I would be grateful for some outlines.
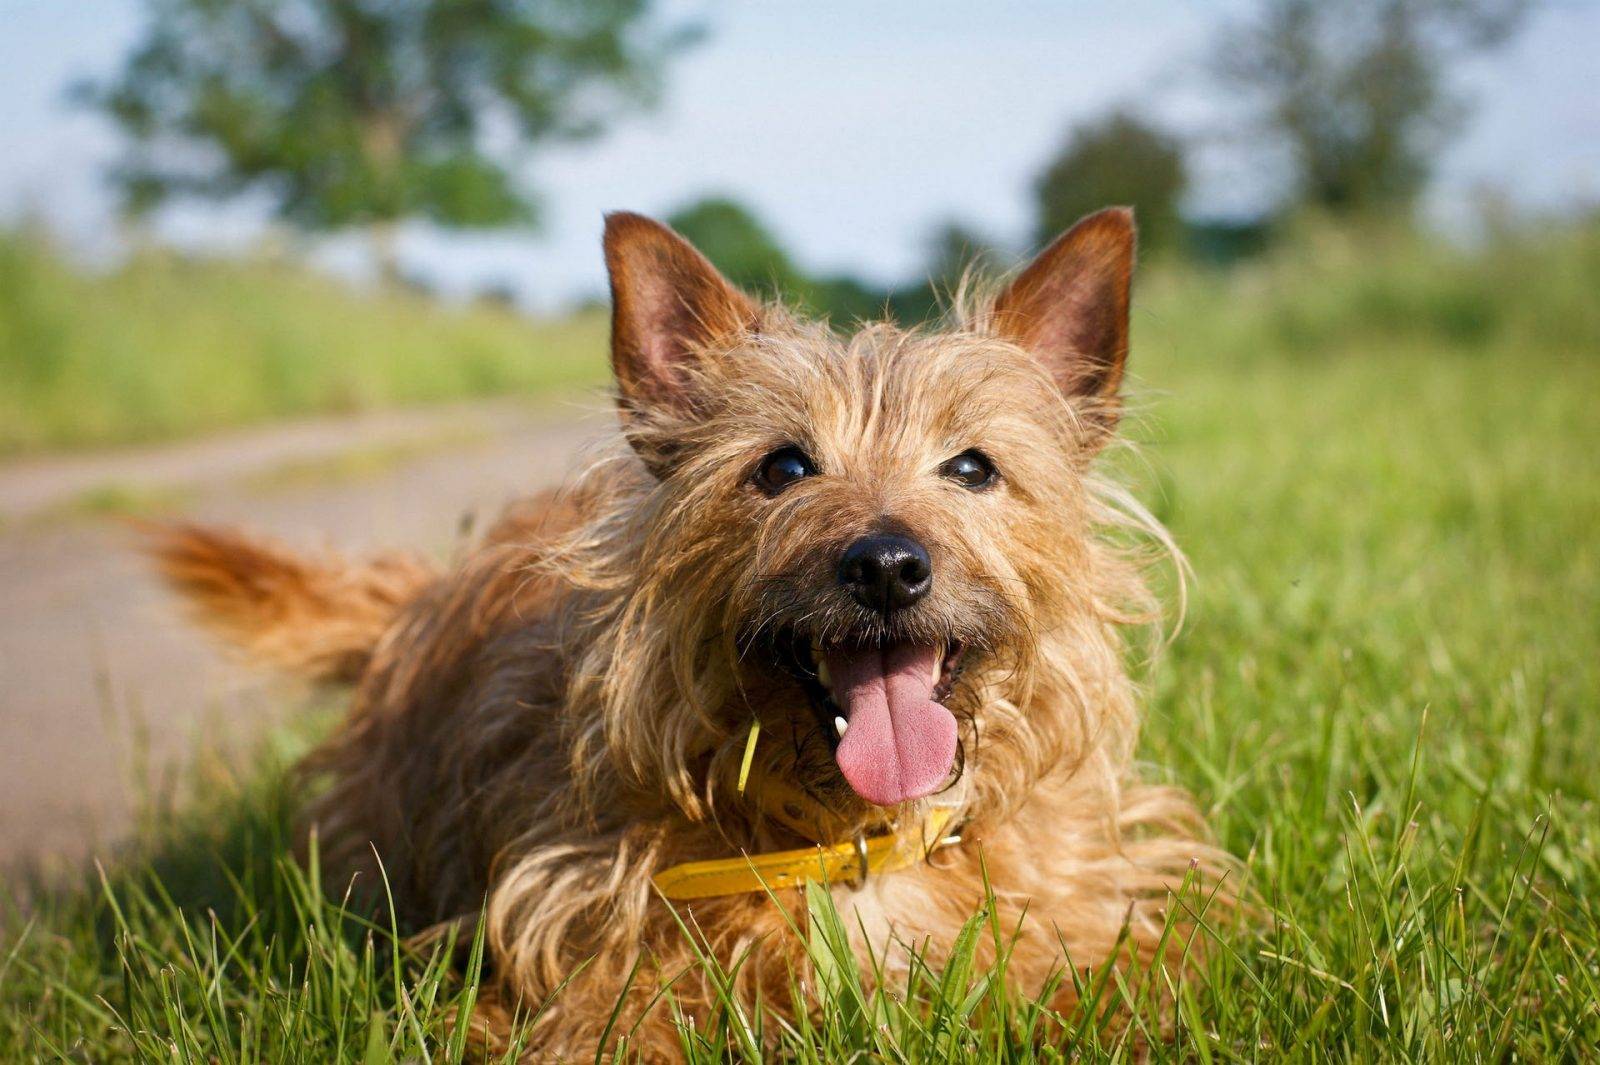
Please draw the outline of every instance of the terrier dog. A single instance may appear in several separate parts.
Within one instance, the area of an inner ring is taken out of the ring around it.
[[[171,526],[154,545],[160,566],[205,622],[258,659],[318,680],[354,684],[351,714],[306,764],[320,785],[310,811],[325,867],[372,885],[385,877],[405,923],[417,929],[485,919],[489,976],[478,1023],[503,1040],[516,1013],[544,1006],[528,1052],[541,1060],[591,1055],[609,1029],[648,1059],[675,1057],[678,1038],[658,992],[668,982],[683,1013],[706,1018],[718,1008],[677,918],[687,916],[723,965],[738,960],[739,991],[782,1013],[813,1008],[792,995],[806,961],[804,883],[827,883],[860,958],[894,966],[912,943],[936,959],[991,890],[1008,929],[1027,911],[1008,964],[1016,985],[1041,984],[1060,967],[1158,955],[1169,893],[1192,869],[1224,866],[1183,792],[1141,782],[1130,767],[1140,720],[1120,632],[1157,616],[1126,530],[1160,528],[1091,467],[1118,425],[1136,241],[1131,211],[1111,208],[1083,219],[989,298],[960,300],[940,330],[868,324],[846,334],[744,295],[671,229],[633,213],[608,216],[604,244],[613,301],[612,356],[622,439],[567,490],[518,504],[448,571],[402,554],[359,563],[307,558],[223,530]]]

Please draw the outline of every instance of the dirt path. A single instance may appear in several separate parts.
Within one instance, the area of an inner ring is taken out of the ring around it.
[[[127,827],[136,766],[157,789],[206,737],[248,738],[292,708],[295,700],[224,660],[186,627],[130,549],[130,535],[120,523],[71,513],[86,492],[160,493],[173,511],[207,520],[250,526],[293,543],[355,551],[392,544],[447,550],[467,512],[490,514],[515,495],[559,481],[607,424],[603,415],[570,405],[542,415],[507,403],[343,421],[314,422],[173,447],[0,466],[0,865],[23,859],[49,863],[101,851]]]

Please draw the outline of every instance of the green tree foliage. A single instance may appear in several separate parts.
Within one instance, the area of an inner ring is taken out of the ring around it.
[[[1225,87],[1244,94],[1256,111],[1258,128],[1293,157],[1298,201],[1336,212],[1409,206],[1425,187],[1440,147],[1460,126],[1466,108],[1448,83],[1449,68],[1462,56],[1506,42],[1520,24],[1531,0],[1356,0],[1335,4],[1311,0],[1264,0],[1252,18],[1227,26],[1218,38],[1214,66]]]
[[[954,290],[970,268],[993,271],[1010,265],[1011,257],[968,223],[952,217],[935,225],[926,240],[928,281],[948,293]]]
[[[972,268],[980,278],[1011,266],[1013,257],[965,221],[957,218],[948,218],[932,226],[925,240],[925,263],[922,276],[878,296],[876,303],[880,315],[886,304],[889,315],[901,322],[909,324],[931,320],[945,310]]]
[[[809,312],[826,316],[840,324],[882,316],[888,297],[884,292],[851,276],[812,276],[797,265],[762,221],[749,208],[725,196],[715,196],[699,200],[669,215],[666,222],[702,251],[731,281],[748,291],[767,297],[779,297]]]
[[[115,79],[83,87],[84,98],[113,119],[131,143],[113,173],[128,208],[138,214],[178,195],[224,200],[247,192],[267,192],[283,218],[310,229],[389,224],[415,217],[456,228],[534,222],[536,201],[515,172],[520,154],[533,144],[592,135],[618,110],[652,100],[663,60],[694,35],[690,27],[662,25],[649,17],[649,0],[147,0],[149,26]]]
[[[712,196],[694,202],[670,214],[666,221],[706,255],[731,282],[751,292],[770,296],[779,295],[792,299],[804,296],[811,284],[778,243],[777,239],[749,208],[726,196]]]
[[[694,202],[669,215],[666,222],[697,246],[730,280],[750,292],[783,299],[811,313],[823,315],[840,324],[889,316],[906,324],[924,321],[936,314],[959,283],[968,264],[975,262],[990,269],[1007,265],[1007,257],[973,229],[956,219],[940,223],[929,234],[926,275],[899,286],[885,287],[848,275],[811,275],[794,262],[768,227],[746,205],[719,195]]]
[[[1035,239],[1041,246],[1083,216],[1108,205],[1125,204],[1135,207],[1140,228],[1141,249],[1147,252],[1173,247],[1182,237],[1180,202],[1188,180],[1183,145],[1174,137],[1128,112],[1115,112],[1104,119],[1075,127],[1064,145],[1034,182],[1037,217]]]

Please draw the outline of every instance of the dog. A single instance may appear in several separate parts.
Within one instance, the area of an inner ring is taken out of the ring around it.
[[[343,884],[385,885],[408,928],[485,927],[489,974],[475,1022],[492,1045],[505,1045],[518,1018],[542,1009],[525,1045],[536,1061],[586,1057],[618,1037],[647,1061],[680,1054],[663,985],[688,1017],[710,1018],[719,1007],[684,928],[737,976],[738,994],[789,1016],[816,1005],[796,1000],[805,966],[806,884],[827,886],[862,964],[904,965],[911,944],[936,961],[971,914],[991,896],[1003,927],[1021,926],[1008,963],[1015,986],[1041,986],[1064,967],[1155,959],[1168,950],[1171,892],[1188,877],[1226,868],[1189,796],[1141,781],[1131,765],[1141,716],[1125,663],[1125,632],[1160,618],[1145,578],[1151,555],[1128,548],[1130,529],[1169,544],[1157,525],[1095,467],[1121,416],[1136,238],[1131,210],[1112,208],[1084,218],[988,297],[962,294],[938,329],[870,323],[845,333],[739,291],[672,229],[634,213],[608,215],[603,239],[613,306],[611,349],[620,434],[568,489],[518,503],[448,569],[403,553],[360,562],[307,557],[226,530],[170,525],[152,546],[162,572],[208,626],[264,664],[355,689],[349,717],[305,763],[322,863]],[[1071,1006],[1074,981],[1060,980],[1055,1004]]]

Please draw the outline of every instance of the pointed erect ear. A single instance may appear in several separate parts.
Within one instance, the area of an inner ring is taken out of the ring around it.
[[[996,332],[1034,354],[1047,367],[1066,396],[1082,401],[1084,415],[1098,435],[1108,436],[1115,427],[1120,409],[1119,390],[1128,351],[1130,285],[1135,256],[1136,235],[1131,208],[1110,208],[1085,217],[1057,239],[1007,286],[995,302],[993,322]]]
[[[731,342],[756,323],[756,306],[717,272],[708,260],[672,229],[638,214],[619,212],[606,216],[604,248],[612,299],[612,366],[619,390],[625,427],[635,413],[659,406],[686,412],[694,406],[687,367],[706,349]]]

